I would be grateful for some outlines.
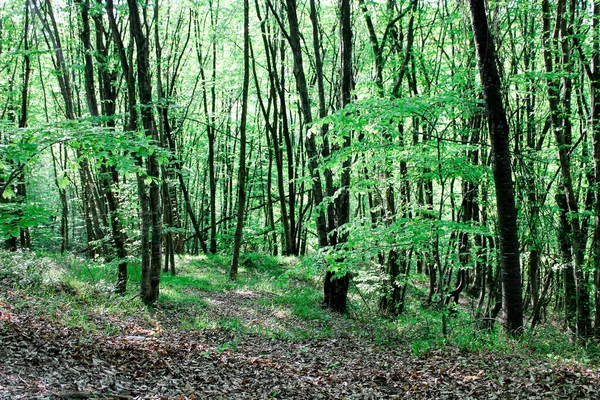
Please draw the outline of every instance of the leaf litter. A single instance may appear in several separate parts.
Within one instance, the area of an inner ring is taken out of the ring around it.
[[[153,322],[140,317],[120,318],[100,313],[94,317],[119,329],[109,332],[89,332],[52,321],[26,308],[17,311],[6,300],[0,304],[0,399],[310,399],[600,399],[600,370],[577,365],[532,358],[525,354],[463,353],[456,349],[434,352],[422,357],[414,356],[406,346],[382,347],[348,329],[346,319],[332,314],[328,322],[332,332],[331,336],[294,340],[262,335],[250,330],[246,332],[218,329],[181,329],[181,318],[188,318],[198,311],[167,304],[157,308]],[[274,295],[266,292],[233,290],[226,292],[203,293],[209,306],[203,311],[213,318],[250,318],[250,325],[285,319],[286,329],[294,323],[306,328],[307,322],[285,315],[279,315],[264,306],[256,306],[256,301]]]

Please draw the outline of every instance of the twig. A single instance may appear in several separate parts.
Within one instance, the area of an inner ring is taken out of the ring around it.
[[[17,376],[21,382],[25,384],[27,387],[31,387],[31,385],[24,380],[20,375],[17,375]]]
[[[81,398],[85,399],[90,398],[111,399],[128,400],[133,398],[132,396],[128,395],[109,394],[105,394],[97,392],[85,391],[74,391],[72,392],[63,392],[54,395],[58,396],[56,397],[69,399],[70,398]]]
[[[352,281],[353,284],[356,290],[363,301],[368,310],[369,314],[373,314],[373,313],[368,303],[364,297],[362,293],[356,284]]]
[[[123,304],[126,301],[131,301],[135,299],[141,295],[141,293],[137,293],[137,294],[130,298],[123,298],[118,304],[119,306]]]

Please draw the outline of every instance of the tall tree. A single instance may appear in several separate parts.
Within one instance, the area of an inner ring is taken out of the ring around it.
[[[351,103],[351,95],[353,87],[352,60],[352,40],[351,9],[349,0],[340,0],[339,6],[340,10],[340,84],[340,108],[342,109]],[[339,192],[334,202],[335,212],[335,226],[333,231],[329,232],[331,245],[336,245],[346,243],[348,234],[341,228],[350,221],[350,203],[351,157],[347,154],[342,164]],[[349,284],[349,275],[345,270],[340,274],[328,269],[325,276],[324,285],[324,304],[336,312],[345,312],[347,305],[347,296]],[[347,133],[343,140],[342,148],[350,148],[351,140],[351,133]]]
[[[238,201],[237,220],[235,232],[232,258],[230,270],[230,279],[235,280],[237,276],[243,231],[246,205],[246,150],[246,145],[247,135],[246,135],[248,108],[248,102],[250,71],[250,49],[249,26],[249,0],[244,0],[244,33],[243,37],[244,43],[243,79],[242,98],[242,104],[239,141],[240,141],[238,175]]]
[[[105,32],[103,23],[100,15],[93,16],[95,30],[97,58],[100,67],[98,73],[100,81],[100,89],[101,107],[98,106],[94,73],[93,49],[91,40],[90,17],[90,0],[77,0],[81,17],[81,25],[80,38],[85,52],[84,57],[85,68],[84,73],[86,100],[88,111],[94,120],[94,124],[99,123],[100,107],[107,122],[107,127],[112,130],[115,128],[114,120],[115,112],[115,102],[117,95],[115,88],[116,73],[110,71],[106,63],[108,56],[108,50],[105,44]],[[109,159],[101,160],[100,173],[100,184],[106,198],[106,202],[108,206],[112,239],[116,255],[118,259],[118,276],[115,289],[118,293],[122,294],[126,293],[127,277],[127,269],[125,241],[119,216],[119,201],[115,193],[115,188],[119,181],[119,176],[115,167]]]
[[[312,198],[314,207],[318,209],[323,202],[324,194],[321,176],[319,170],[318,159],[319,155],[315,135],[308,134],[307,130],[313,122],[313,118],[311,110],[309,90],[303,63],[301,36],[297,11],[297,4],[296,0],[286,0],[289,31],[286,36],[291,48],[293,60],[293,70],[296,82],[296,87],[300,101],[300,107],[302,115],[302,119],[301,124],[306,143],[305,145],[308,161],[308,166],[312,181]],[[325,247],[328,245],[326,216],[324,212],[318,211],[316,223],[318,242],[319,247]]]
[[[78,115],[77,99],[74,93],[72,79],[72,72],[68,64],[52,2],[47,0],[42,5],[34,0],[33,5],[35,12],[42,24],[45,41],[52,50],[52,61],[56,71],[56,78],[58,82],[62,99],[64,104],[63,111],[65,119],[73,122]],[[82,193],[82,205],[87,237],[88,253],[90,257],[94,257],[101,253],[101,249],[96,243],[104,237],[103,227],[100,221],[101,209],[94,194],[94,182],[88,155],[82,153],[81,149],[75,149],[78,160],[78,170]]]
[[[571,120],[573,81],[572,77],[573,67],[572,53],[574,36],[571,31],[575,18],[575,1],[561,0],[557,4],[554,30],[551,32],[551,16],[549,1],[542,1],[543,25],[544,66],[547,74],[547,89],[551,120],[559,157],[561,184],[564,199],[557,199],[562,212],[566,213],[566,220],[561,224],[563,243],[563,258],[566,262],[564,272],[565,310],[568,323],[582,337],[587,337],[591,332],[591,324],[588,289],[584,271],[587,229],[587,224],[582,221],[571,159],[571,154],[573,143],[573,125]],[[562,73],[556,73],[559,67]]]
[[[595,187],[595,210],[593,248],[593,258],[596,268],[594,272],[595,296],[595,336],[600,338],[600,230],[600,124],[600,2],[594,0],[593,5],[592,34],[593,54],[590,73],[592,105],[592,110],[593,148]]]
[[[150,181],[149,192],[147,196],[145,185],[139,185],[140,206],[143,214],[149,215],[142,220],[142,242],[148,242],[149,257],[146,258],[147,262],[142,264],[141,293],[142,299],[147,303],[153,303],[158,301],[162,255],[162,219],[159,178],[160,174],[158,156],[154,150],[147,158],[147,177]],[[130,19],[130,31],[135,40],[136,47],[138,88],[142,125],[146,136],[154,143],[159,143],[158,131],[155,122],[153,109],[152,86],[148,37],[143,26],[147,24],[144,17],[144,25],[140,16],[140,12],[137,0],[128,0]]]
[[[469,0],[471,23],[478,62],[492,149],[492,167],[496,192],[496,202],[497,206],[500,266],[502,270],[502,297],[507,330],[514,334],[520,334],[523,324],[522,287],[521,283],[519,245],[516,213],[512,176],[508,120],[504,109],[500,78],[497,65],[497,57],[494,42],[488,24],[484,0]]]

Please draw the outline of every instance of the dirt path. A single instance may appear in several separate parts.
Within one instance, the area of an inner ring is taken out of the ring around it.
[[[118,335],[88,333],[50,323],[42,317],[18,313],[4,302],[0,307],[0,399],[115,398],[120,399],[362,399],[402,398],[411,399],[596,399],[600,398],[600,371],[562,365],[558,367],[522,356],[504,356],[485,354],[462,354],[455,352],[432,354],[425,358],[416,358],[406,349],[392,350],[375,346],[367,341],[344,333],[340,320],[340,331],[325,339],[308,339],[302,342],[274,339],[256,335],[223,332],[219,330],[170,330],[168,318],[163,321],[165,329],[156,329],[142,321],[122,320]],[[218,313],[245,312],[242,306],[261,293],[240,292],[208,295],[209,309],[205,312]],[[167,312],[163,314],[175,319],[177,314]]]

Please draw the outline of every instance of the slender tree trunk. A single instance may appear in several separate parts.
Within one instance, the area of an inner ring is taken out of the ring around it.
[[[352,40],[350,0],[340,0],[340,33],[341,41],[340,50],[341,70],[340,103],[342,109],[351,102],[351,93],[353,85],[352,64]],[[346,309],[347,295],[349,284],[349,274],[344,271],[343,276],[335,276],[334,272],[328,269],[325,276],[324,287],[324,304],[333,310],[343,313]],[[335,229],[339,228],[350,221],[350,196],[349,192],[351,175],[351,157],[347,157],[342,163],[340,192],[334,202],[335,212]],[[347,242],[347,233],[338,234],[337,230],[329,233],[333,245],[341,244]],[[351,143],[351,138],[349,133],[344,139],[343,148],[348,148]]]
[[[572,83],[570,76],[572,71],[571,48],[572,36],[569,29],[573,22],[572,10],[568,22],[566,16],[567,0],[560,0],[557,5],[556,23],[552,40],[550,36],[550,7],[547,0],[542,0],[543,22],[544,62],[546,71],[549,75],[547,79],[548,97],[555,139],[558,149],[562,187],[565,198],[565,209],[570,215],[568,219],[568,227],[570,231],[568,235],[572,249],[572,256],[573,262],[567,265],[565,273],[566,304],[575,303],[575,315],[569,315],[571,309],[567,307],[567,321],[575,319],[576,332],[582,337],[588,337],[591,333],[591,322],[589,306],[589,296],[585,274],[583,272],[585,260],[586,236],[582,226],[571,169],[570,150],[572,143],[572,129],[570,120]],[[562,82],[563,91],[562,98],[559,89],[561,83],[552,77],[556,72],[554,67],[553,56],[554,51],[557,55],[556,63],[561,65],[564,71]],[[570,293],[570,281],[574,281],[575,294]]]
[[[206,126],[206,130],[208,141],[208,152],[209,192],[209,205],[210,227],[209,243],[207,251],[212,254],[216,254],[217,250],[217,188],[218,180],[216,174],[216,132],[216,91],[217,43],[215,40],[211,45],[212,69],[210,83],[207,79],[204,66],[206,60],[202,50],[202,44],[200,36],[200,23],[196,14],[195,35],[196,33],[196,53],[199,64],[199,70],[202,83],[202,97]],[[213,31],[217,22],[217,16],[212,1],[209,1],[210,27]],[[207,87],[209,82],[210,84],[210,92]],[[210,106],[209,103],[209,92],[210,94]]]
[[[229,276],[231,280],[235,280],[237,276],[243,231],[246,203],[246,190],[245,186],[246,180],[246,128],[248,108],[249,79],[250,71],[250,49],[249,26],[249,4],[248,0],[244,0],[244,69],[242,99],[242,105],[240,127],[240,138],[238,182],[238,211],[236,228],[234,238],[233,252]]]
[[[594,325],[596,337],[600,337],[600,4],[597,0],[593,2],[592,38],[593,42],[593,54],[591,66],[591,111],[593,135],[593,154],[595,187],[595,206],[594,229],[592,251],[592,256],[596,267],[594,272],[595,300],[595,318]]]
[[[149,262],[142,266],[141,295],[144,302],[153,303],[158,300],[162,257],[162,222],[159,178],[160,172],[157,154],[154,152],[147,157],[147,177],[152,180],[149,185],[149,195],[145,194],[145,185],[139,185],[140,206],[142,207],[142,213],[147,212],[147,217],[142,219],[143,233],[142,242],[148,242]],[[142,123],[146,136],[158,144],[159,139],[154,117],[153,108],[151,73],[149,58],[149,46],[148,39],[145,35],[137,0],[128,0],[131,33],[135,40],[137,55],[137,75]]]
[[[126,293],[127,275],[127,268],[125,242],[119,218],[119,202],[114,192],[114,185],[119,184],[118,172],[114,166],[109,166],[109,160],[101,160],[100,175],[100,184],[105,194],[108,206],[112,239],[118,260],[118,276],[115,288],[117,293],[122,294]],[[98,55],[100,86],[100,92],[103,115],[107,117],[107,125],[110,129],[114,129],[115,102],[117,97],[117,93],[115,88],[116,74],[110,71],[106,63],[108,52],[104,42],[104,27],[100,16],[94,16],[96,40],[96,50]],[[99,117],[100,112],[96,95],[96,91],[89,20],[90,0],[78,0],[82,22],[82,28],[80,35],[85,52],[85,85],[88,110],[92,117]]]
[[[71,75],[65,59],[64,50],[60,36],[55,15],[50,1],[45,1],[43,10],[38,6],[37,1],[33,3],[34,9],[40,20],[44,30],[47,43],[52,48],[53,62],[57,70],[56,76],[64,104],[64,113],[67,120],[75,120],[76,114]],[[94,198],[92,176],[88,159],[83,156],[80,149],[77,149],[77,156],[79,160],[78,167],[82,190],[82,207],[84,211],[83,216],[86,227],[88,250],[90,257],[95,257],[100,251],[95,242],[103,237],[103,233],[100,224],[98,216],[98,205]]]
[[[502,272],[502,298],[506,322],[506,327],[512,334],[518,334],[523,327],[523,314],[517,217],[514,198],[510,156],[509,127],[502,100],[501,83],[497,68],[497,58],[494,43],[488,25],[484,0],[469,0],[472,27],[488,121],[493,157],[492,167],[496,191],[499,237],[499,253]]]
[[[21,91],[21,106],[18,124],[19,128],[23,129],[27,127],[29,98],[29,86],[31,74],[31,57],[29,53],[30,49],[30,39],[29,34],[31,22],[30,19],[30,0],[25,0],[25,19],[23,31],[23,47],[24,51],[23,56],[23,85]],[[21,248],[30,248],[31,240],[29,228],[20,228],[20,242]],[[17,184],[17,197],[18,201],[22,202],[26,201],[27,195],[27,186],[22,178]]]
[[[319,24],[319,20],[315,1],[311,0],[310,5],[310,18],[312,23],[313,43],[313,50],[319,109],[319,118],[324,118],[327,114],[327,109],[325,91],[323,65],[323,56],[321,46],[321,34]],[[334,231],[336,226],[335,215],[335,207],[332,201],[327,204],[325,213],[327,226],[327,232],[329,244],[332,244],[330,234]],[[320,154],[323,159],[328,159],[331,155],[332,147],[329,142],[327,134],[329,126],[324,123],[320,130],[321,138],[322,142]],[[333,179],[333,174],[330,168],[326,168],[323,172],[325,184],[323,196],[334,197],[336,190]]]
[[[324,195],[321,178],[318,168],[318,155],[316,138],[312,135],[308,134],[307,130],[313,120],[311,110],[309,92],[303,65],[302,51],[296,0],[286,0],[288,21],[289,25],[289,33],[287,36],[292,52],[294,63],[294,75],[296,79],[296,85],[300,101],[300,106],[302,114],[302,128],[305,135],[305,144],[308,160],[308,166],[312,181],[312,198],[315,209],[319,207],[323,201]],[[323,212],[317,211],[317,232],[319,247],[325,247],[328,245],[326,216]]]
[[[266,16],[262,19],[258,0],[254,0],[258,16],[261,21],[261,30],[266,58],[270,86],[268,103],[265,107],[259,88],[256,72],[254,73],[256,86],[262,113],[265,120],[267,133],[267,141],[274,157],[277,174],[277,187],[278,191],[285,249],[285,255],[297,255],[295,230],[294,207],[295,193],[293,155],[287,120],[285,104],[285,94],[284,82],[280,80],[277,71],[277,48],[271,39],[271,35],[266,26]],[[288,215],[288,208],[285,191],[285,181],[281,131],[286,138],[285,147],[287,151],[288,169],[289,196],[290,202]],[[269,171],[271,171],[272,156],[269,160]],[[271,120],[271,113],[272,109],[272,123]]]

